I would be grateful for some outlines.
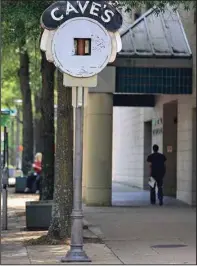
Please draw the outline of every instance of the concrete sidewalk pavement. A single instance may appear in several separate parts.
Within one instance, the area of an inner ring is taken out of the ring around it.
[[[89,225],[89,229],[83,233],[93,238],[97,236],[103,240],[104,244],[89,243],[84,245],[84,249],[92,260],[91,264],[191,264],[196,264],[196,215],[195,210],[185,205],[175,201],[171,201],[165,206],[149,206],[147,202],[140,207],[136,200],[132,207],[88,207],[84,206],[84,215]],[[25,240],[39,237],[47,232],[29,232],[24,230],[25,224],[25,218],[24,214],[26,201],[39,199],[37,195],[14,194],[13,192],[9,194],[8,206],[9,204],[9,230],[1,232],[1,251],[2,264],[60,264],[60,258],[66,254],[68,247],[64,245],[48,246],[43,245],[35,246],[26,246],[24,243]],[[126,199],[130,201],[129,193],[135,192],[140,193],[137,189],[130,191],[129,187],[120,186],[116,184],[113,200],[116,203],[120,201],[120,192],[123,198],[125,191]],[[129,205],[127,200],[126,205]]]
[[[34,232],[25,230],[25,202],[28,201],[38,200],[38,195],[19,194],[15,194],[13,189],[9,189],[8,204],[8,230],[1,232],[1,264],[6,265],[18,264],[22,265],[29,264],[64,264],[60,262],[61,257],[65,256],[66,252],[68,251],[69,247],[65,245],[39,245],[35,246],[26,245],[25,241],[33,238],[37,238],[48,233],[45,231]],[[120,264],[120,262],[109,248],[104,244],[99,243],[95,243],[92,241],[93,243],[90,243],[84,244],[84,249],[92,261],[90,264]],[[84,230],[84,236],[89,238],[98,240],[98,237],[94,233],[89,230]]]
[[[176,208],[153,206],[155,207],[143,208],[145,207],[137,208],[91,208],[85,209],[85,217],[90,223],[89,228],[96,234],[101,237],[106,245],[116,256],[122,264],[196,264],[196,214],[191,208]]]
[[[196,210],[185,204],[175,199],[167,197],[164,198],[164,206],[154,205],[150,205],[149,200],[149,192],[126,186],[113,182],[113,194],[112,198],[114,207],[107,208],[84,207],[84,214],[89,223],[89,228],[104,241],[106,245],[116,256],[122,264],[196,264]],[[127,207],[116,207],[125,205]]]

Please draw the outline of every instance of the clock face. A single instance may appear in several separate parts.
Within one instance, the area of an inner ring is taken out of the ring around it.
[[[92,19],[80,17],[78,18],[71,19],[63,23],[55,32],[52,42],[52,53],[55,65],[62,72],[74,77],[90,77],[95,75],[102,71],[105,68],[109,61],[112,53],[112,41],[110,35],[106,29],[98,22]],[[79,39],[83,39],[87,42],[87,47],[85,47],[84,55],[78,55],[76,52],[76,40],[81,40]]]

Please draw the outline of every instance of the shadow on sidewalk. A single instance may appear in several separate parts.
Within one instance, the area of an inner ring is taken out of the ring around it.
[[[61,242],[56,242],[48,244],[47,242],[40,241],[40,237],[47,235],[47,231],[26,231],[26,224],[25,205],[26,201],[38,200],[38,195],[24,194],[15,194],[13,189],[9,187],[8,200],[8,230],[2,231],[1,236],[1,252],[2,264],[61,264],[60,261],[61,257],[65,256],[65,255],[69,248],[68,242],[65,241]],[[97,236],[87,229],[84,229],[84,248],[87,252],[89,257],[93,258],[94,263],[99,264],[119,264],[119,262],[113,254],[106,246]],[[33,240],[39,239],[39,245],[37,241],[36,241],[36,245]]]
[[[135,187],[121,183],[113,181],[112,186],[112,206],[121,207],[140,207],[151,206],[150,203],[150,192],[147,190],[145,190]],[[165,206],[188,207],[190,206],[186,204],[175,198],[171,197],[164,196],[164,202]]]

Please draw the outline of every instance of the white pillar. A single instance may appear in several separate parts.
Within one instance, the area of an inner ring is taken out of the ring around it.
[[[85,154],[84,154],[86,165],[85,169],[86,175],[86,192],[85,201],[87,205],[104,206],[111,206],[112,178],[112,128],[113,100],[113,95],[105,93],[89,93],[87,102],[88,106],[86,120],[87,118],[86,141]]]

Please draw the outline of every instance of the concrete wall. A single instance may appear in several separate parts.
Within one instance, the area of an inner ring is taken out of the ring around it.
[[[194,145],[195,141],[194,136],[194,109],[196,106],[196,26],[194,23],[194,11],[187,12],[180,9],[180,13],[186,33],[193,55],[193,95],[163,95],[157,97],[157,103],[155,108],[114,108],[113,121],[113,180],[125,183],[143,188],[143,179],[144,165],[143,161],[144,151],[143,145],[144,141],[144,121],[153,120],[152,129],[163,129],[163,104],[176,100],[178,103],[178,107],[177,142],[177,198],[189,204],[195,203],[196,193],[195,185],[196,183],[196,162],[194,159],[196,152]],[[160,133],[152,135],[152,144],[158,144],[162,153],[163,149],[163,133]]]
[[[120,108],[118,107],[114,107],[113,114],[113,174],[113,180],[140,187],[144,186],[143,185],[143,178],[142,180],[143,172],[143,167],[142,169],[143,161],[143,141],[144,137],[143,126],[143,110],[139,108],[134,108],[124,107]]]
[[[162,128],[162,124],[159,124],[160,118],[164,117],[163,116],[162,104],[158,104],[156,108],[122,107],[114,107],[113,116],[113,180],[119,182],[143,188],[145,184],[144,183],[144,122],[149,121],[156,120],[157,124],[152,124],[152,130]],[[162,153],[163,147],[163,138],[162,134],[152,135],[152,144],[158,144]]]
[[[163,124],[159,123],[160,118],[163,118],[163,104],[174,100],[178,100],[178,109],[177,142],[177,198],[187,203],[191,204],[195,197],[195,176],[196,168],[194,156],[195,156],[194,135],[193,130],[194,126],[193,122],[194,120],[193,115],[195,104],[195,96],[178,96],[158,96],[156,108],[150,110],[150,108],[142,109],[144,108],[120,108],[118,107],[114,108],[113,119],[113,180],[142,188],[143,188],[143,183],[144,161],[143,163],[144,150],[143,146],[144,142],[144,121],[156,120],[156,126],[153,122],[152,129],[163,128]],[[152,135],[152,144],[158,144],[162,153],[163,149],[163,134],[158,134],[156,135]],[[194,198],[192,201],[192,193]]]

